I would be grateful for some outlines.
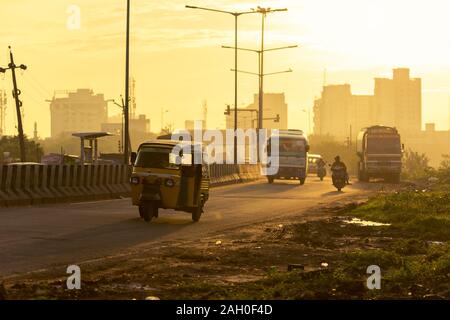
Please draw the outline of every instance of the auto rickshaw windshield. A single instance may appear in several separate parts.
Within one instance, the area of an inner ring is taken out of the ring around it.
[[[172,169],[179,169],[179,165],[177,165],[176,156],[172,152],[172,148],[164,147],[144,147],[139,150],[135,164],[136,167],[147,168]]]

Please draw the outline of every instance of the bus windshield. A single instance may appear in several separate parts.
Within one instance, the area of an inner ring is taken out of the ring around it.
[[[140,150],[137,156],[135,164],[136,167],[148,168],[171,169],[177,169],[180,167],[176,163],[171,155],[172,148],[145,147]]]
[[[279,145],[279,152],[280,156],[305,156],[306,150],[305,146],[305,142],[304,140],[288,138],[280,138]]]
[[[399,136],[383,136],[371,137],[369,136],[367,140],[367,152],[370,154],[397,154],[401,153],[401,147],[400,140]]]

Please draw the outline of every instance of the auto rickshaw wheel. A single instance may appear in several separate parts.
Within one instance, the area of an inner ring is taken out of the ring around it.
[[[153,217],[158,217],[158,207],[153,203],[149,203],[139,207],[139,211],[141,216],[144,220],[144,221],[149,222],[151,221]]]
[[[198,222],[200,219],[203,212],[204,202],[203,197],[199,200],[199,204],[197,207],[193,208],[192,214],[192,218],[193,222]]]
[[[140,218],[144,218],[144,216],[145,210],[146,210],[144,206],[139,206],[139,212]]]

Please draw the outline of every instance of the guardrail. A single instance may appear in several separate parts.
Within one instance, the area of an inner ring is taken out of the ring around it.
[[[130,190],[129,180],[130,168],[124,165],[43,165],[19,164],[17,165],[0,165],[0,207],[34,205],[50,203],[86,201],[123,197],[129,196]],[[253,165],[214,164],[210,166],[211,186],[243,182],[260,178],[259,166]]]

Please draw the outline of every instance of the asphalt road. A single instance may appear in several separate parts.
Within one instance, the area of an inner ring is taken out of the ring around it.
[[[125,199],[34,207],[8,208],[0,208],[0,277],[41,269],[51,265],[62,264],[77,264],[83,261],[111,255],[127,249],[161,243],[162,241],[182,239],[196,239],[212,233],[226,231],[226,229],[296,214],[302,214],[312,207],[337,201],[341,199],[369,193],[380,188],[375,184],[356,184],[346,187],[342,193],[333,188],[329,179],[321,182],[315,177],[309,177],[305,185],[301,186],[297,181],[277,181],[272,185],[262,182],[226,186],[211,189],[211,198],[206,205],[204,213],[199,223],[192,223],[190,214],[161,209],[159,218],[147,224],[139,218],[137,208],[132,206],[129,199]]]

